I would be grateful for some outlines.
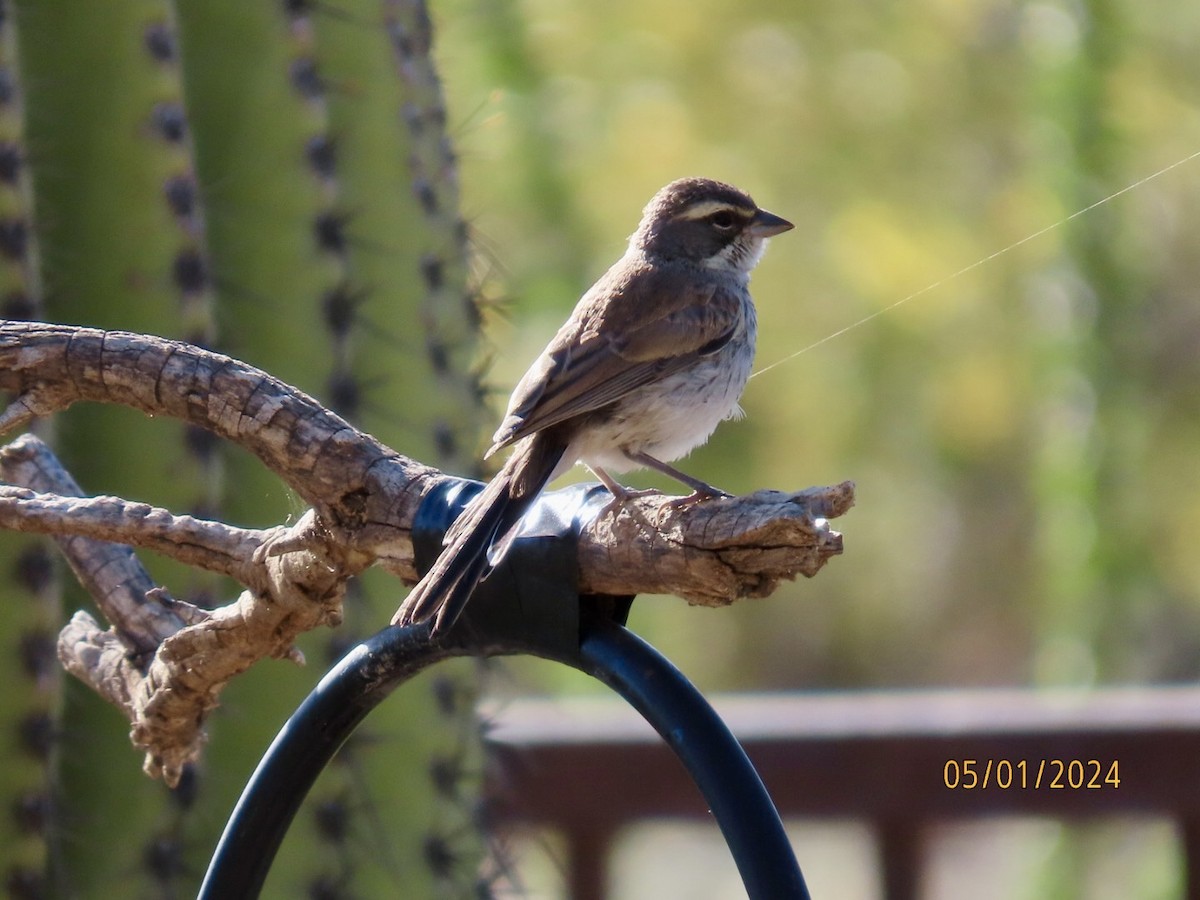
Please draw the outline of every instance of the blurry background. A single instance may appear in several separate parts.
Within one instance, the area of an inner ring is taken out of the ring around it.
[[[459,125],[465,205],[506,315],[491,320],[492,384],[504,395],[586,285],[619,254],[645,200],[670,178],[697,173],[734,182],[798,227],[775,240],[752,280],[761,323],[759,367],[744,397],[745,421],[727,423],[685,467],[735,492],[856,480],[859,506],[833,525],[846,533],[846,553],[813,579],[723,611],[690,610],[674,599],[641,598],[631,621],[706,691],[935,686],[1086,686],[1195,680],[1200,668],[1200,285],[1200,158],[1065,222],[1080,210],[1200,150],[1200,10],[1190,4],[1109,2],[726,3],[707,0],[460,2],[440,6],[442,68]],[[1018,822],[942,844],[930,885],[941,896],[1039,897],[1169,897],[1178,891],[1172,829],[1153,824],[1065,829],[1051,822]],[[626,877],[620,896],[739,897],[737,884],[716,887],[704,868],[681,864],[697,881],[679,894]],[[643,831],[625,844],[630,860],[679,859],[673,831],[654,844]],[[814,867],[847,868],[819,842],[800,856],[815,890],[824,883]],[[977,876],[970,890],[940,866],[957,860]],[[870,878],[861,892],[844,883],[817,896],[873,896]],[[789,360],[789,355],[879,312],[878,317]],[[566,677],[540,668],[530,680]],[[723,859],[712,846],[697,857]]]
[[[580,291],[619,254],[645,200],[671,177],[698,173],[731,181],[798,225],[773,243],[752,281],[763,327],[758,362],[764,368],[919,291],[914,299],[753,379],[744,398],[747,419],[724,426],[688,467],[730,489],[785,488],[856,479],[860,506],[843,521],[848,551],[815,580],[725,612],[689,612],[669,601],[638,604],[639,626],[710,688],[948,684],[1070,684],[1187,679],[1198,673],[1200,471],[1193,463],[1200,426],[1200,256],[1194,252],[1200,159],[1062,224],[1062,219],[1200,149],[1200,65],[1193,60],[1200,13],[1182,4],[1046,3],[790,4],[645,2],[606,4],[525,1],[444,6],[441,59],[460,129],[465,208],[508,305],[488,333],[498,355],[490,380],[504,393],[559,323]],[[1055,224],[1061,225],[955,278],[954,273]]]
[[[332,0],[326,3],[132,2],[86,11],[64,0],[16,3],[4,30],[7,71],[22,74],[15,114],[32,175],[38,254],[16,253],[37,318],[189,337],[245,358],[318,395],[404,453],[469,475],[514,383],[592,280],[620,254],[646,200],[670,179],[695,173],[733,182],[798,227],[776,240],[752,280],[761,324],[759,367],[742,401],[748,417],[725,425],[684,467],[732,492],[857,481],[858,507],[838,523],[847,551],[816,578],[722,611],[692,610],[673,598],[641,598],[631,622],[707,692],[977,686],[1080,687],[1194,681],[1200,668],[1200,253],[1200,158],[1077,215],[1120,190],[1200,151],[1200,6],[1157,2],[917,2],[861,4],[658,0],[445,0],[432,6],[445,104],[424,75],[420,23],[405,3]],[[15,867],[50,858],[76,896],[187,894],[254,759],[349,634],[377,628],[400,599],[394,584],[370,580],[346,635],[314,637],[309,671],[265,665],[233,687],[215,727],[198,808],[177,828],[177,809],[140,775],[117,716],[70,683],[64,700],[38,701],[63,717],[33,756],[63,799],[50,851],[14,819],[4,836]],[[469,702],[479,679],[468,669],[406,692],[319,797],[269,896],[294,896],[320,882],[343,895],[377,896],[421,872],[454,897],[447,870],[473,868]],[[962,886],[963,871],[997,887],[996,897],[1173,897],[1181,891],[1174,831],[1156,821],[1074,827],[1020,820],[953,829],[934,853],[933,896],[985,896]],[[219,463],[165,425],[108,409],[76,409],[55,426],[68,464],[86,487],[260,526],[300,512],[282,488],[234,452]],[[617,897],[740,897],[714,835],[671,828],[632,833],[617,860]],[[798,851],[817,896],[874,897],[870,840],[856,825],[798,824]],[[483,680],[501,698],[528,692],[594,693],[599,688],[550,667],[509,662]],[[521,855],[521,880],[532,896],[555,896],[554,847],[535,840]],[[160,198],[177,174],[194,174],[201,223]],[[406,836],[394,859],[379,850],[382,819]],[[163,566],[153,572],[182,595],[190,577]],[[683,871],[697,880],[679,894],[655,879]],[[171,136],[172,102],[187,113],[186,140]],[[24,609],[9,604],[4,634],[22,634]],[[171,55],[155,51],[157,26],[178,37]],[[24,695],[13,693],[3,714],[22,722]],[[377,793],[403,767],[415,784]],[[485,393],[464,371],[486,359]],[[328,168],[319,137],[337,146],[336,169]],[[229,586],[190,585],[220,601]],[[41,590],[26,563],[20,590]]]

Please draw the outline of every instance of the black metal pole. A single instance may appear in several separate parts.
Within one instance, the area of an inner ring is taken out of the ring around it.
[[[493,656],[516,652],[532,653],[576,667],[611,687],[650,722],[679,757],[707,801],[733,855],[750,900],[809,900],[808,890],[773,803],[740,744],[696,688],[654,648],[613,621],[587,620],[577,652],[565,651],[562,646],[492,645],[487,649]],[[219,842],[198,896],[199,900],[257,897],[288,827],[318,775],[365,716],[402,682],[442,659],[471,652],[470,647],[430,644],[425,629],[390,627],[355,647],[329,672],[280,731],[248,783]]]
[[[388,627],[346,653],[281,729],[250,779],[220,839],[199,894],[199,900],[252,900],[257,897],[288,827],[321,771],[365,716],[401,683],[434,663],[451,656],[531,654],[573,666],[605,683],[635,707],[656,729],[681,760],[707,800],[733,854],[751,900],[808,900],[809,894],[774,805],[742,748],[701,694],[666,658],[621,626],[632,598],[581,597],[574,587],[575,541],[581,521],[608,499],[598,486],[580,485],[543,496],[522,521],[522,532],[502,561],[476,589],[470,608],[448,635],[432,643],[427,626]],[[481,484],[448,479],[428,493],[414,522],[413,545],[419,567],[426,568],[439,551],[444,530]]]
[[[218,843],[198,895],[198,900],[251,900],[259,895],[275,856],[298,809],[320,773],[366,715],[405,680],[453,653],[429,643],[425,630],[389,627],[353,648],[331,669],[280,730],[246,785]]]
[[[750,900],[808,900],[810,895],[778,813],[756,770],[738,741],[708,702],[678,669],[650,645],[631,632],[611,622],[598,622],[584,633],[577,666],[612,688],[650,723],[680,759],[705,798],[733,856]]]

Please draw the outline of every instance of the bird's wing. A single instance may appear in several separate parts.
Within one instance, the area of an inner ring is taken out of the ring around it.
[[[671,374],[724,345],[734,334],[741,306],[739,299],[717,283],[646,267],[617,280],[610,272],[585,295],[574,313],[522,379],[513,393],[508,413],[495,438],[491,453],[525,436],[575,416],[604,407],[644,385]]]

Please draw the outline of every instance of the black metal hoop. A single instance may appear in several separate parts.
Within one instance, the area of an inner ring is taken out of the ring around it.
[[[597,678],[627,700],[661,735],[688,770],[707,801],[733,855],[750,900],[809,900],[808,890],[774,804],[740,744],[696,688],[660,653],[622,626],[631,598],[580,597],[568,589],[574,570],[574,540],[581,517],[603,496],[588,486],[553,493],[534,509],[508,556],[514,560],[483,583],[464,617],[446,638],[431,642],[427,627],[388,627],[350,650],[321,681],[282,728],[249,781],[223,832],[198,895],[199,900],[257,897],[289,825],[322,770],[361,721],[398,686],[430,665],[454,656],[530,654],[569,665]],[[438,513],[413,539],[426,561],[437,548],[430,542],[476,489],[456,480],[426,505]]]

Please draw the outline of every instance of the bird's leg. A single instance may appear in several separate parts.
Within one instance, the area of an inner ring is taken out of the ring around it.
[[[603,469],[595,465],[584,463],[612,495],[612,500],[602,509],[601,514],[626,506],[631,514],[649,528],[654,528],[645,518],[637,507],[628,503],[637,497],[660,494],[659,490],[653,488],[640,490],[634,490],[624,487],[616,481]]]
[[[687,497],[671,501],[671,505],[682,505],[705,499],[732,497],[732,495],[701,480],[693,477],[654,457],[644,452],[625,450],[625,454],[631,461],[655,470],[670,477],[691,488],[694,492]]]
[[[659,490],[654,488],[635,490],[623,486],[611,477],[605,470],[598,466],[585,463],[587,467],[613,496],[612,503],[616,505],[622,504],[639,497],[663,493]]]
[[[657,489],[652,488],[639,490],[628,489],[617,482],[603,469],[598,466],[584,463],[588,468],[613,496],[615,502],[622,503],[638,497],[662,493]]]

